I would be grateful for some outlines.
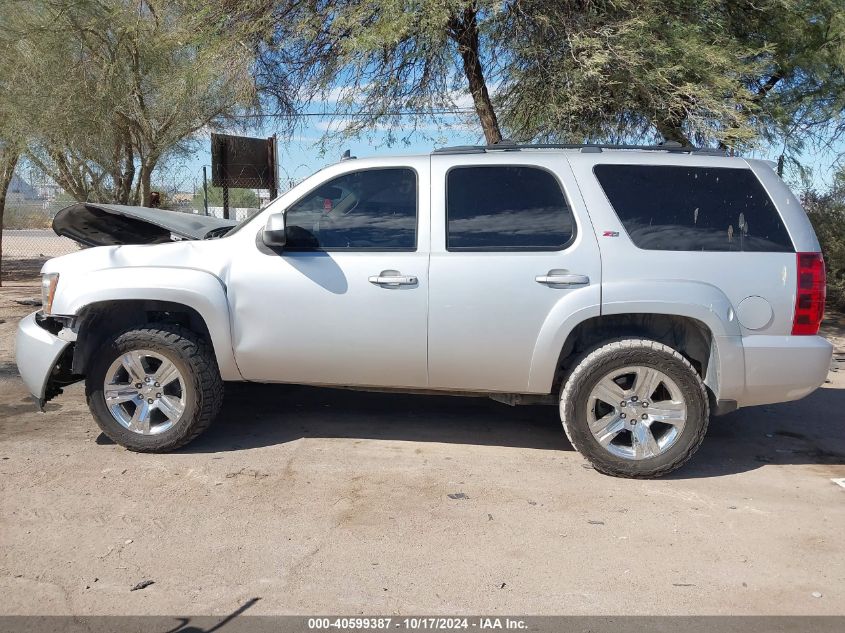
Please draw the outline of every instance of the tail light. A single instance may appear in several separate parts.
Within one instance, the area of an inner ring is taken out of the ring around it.
[[[817,335],[824,312],[826,293],[825,266],[821,253],[797,253],[797,286],[792,333],[794,335]]]

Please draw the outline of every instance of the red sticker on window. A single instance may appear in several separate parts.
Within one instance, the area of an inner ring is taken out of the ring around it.
[[[328,198],[326,198],[325,200],[324,198],[323,206],[324,212],[329,212],[332,210],[333,206],[332,200]]]

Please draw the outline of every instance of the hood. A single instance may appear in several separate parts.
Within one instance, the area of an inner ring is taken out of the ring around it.
[[[151,208],[86,202],[68,206],[57,213],[53,221],[53,230],[57,235],[67,237],[85,246],[96,246],[130,244],[152,244],[173,241],[173,236],[184,239],[199,240],[221,236],[238,223],[234,220],[226,220],[214,217]]]

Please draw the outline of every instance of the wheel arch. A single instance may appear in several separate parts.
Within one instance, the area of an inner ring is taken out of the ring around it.
[[[590,348],[607,341],[624,337],[648,339],[667,345],[682,354],[692,365],[703,379],[706,376],[709,364],[713,337],[711,332],[704,323],[691,318],[675,315],[648,313],[628,313],[612,315],[603,315],[582,321],[568,335],[560,351],[553,388],[559,386],[563,376],[571,367],[571,360]]]
[[[643,281],[602,283],[600,309],[583,310],[563,315],[552,312],[546,320],[537,339],[530,368],[528,389],[529,393],[550,393],[559,385],[563,370],[562,363],[569,355],[566,350],[584,338],[584,333],[593,330],[600,332],[604,338],[632,335],[642,337],[652,336],[671,346],[674,339],[658,338],[666,327],[680,328],[694,337],[697,332],[708,341],[708,351],[706,355],[697,354],[706,385],[718,397],[721,379],[738,380],[744,375],[744,362],[737,356],[735,346],[725,346],[722,342],[741,335],[731,302],[721,290],[711,284],[694,281],[658,280]],[[726,360],[743,365],[731,371],[730,377],[722,375]],[[590,338],[591,345],[603,339]],[[697,359],[692,354],[687,354],[693,360]]]
[[[135,324],[143,325],[158,321],[178,323],[205,337],[212,345],[222,378],[226,380],[242,380],[234,356],[228,303],[222,281],[208,272],[190,269],[149,268],[108,269],[94,272],[64,288],[54,304],[54,313],[76,316],[77,341],[75,346],[73,365],[75,373],[83,373],[91,355],[107,337]]]

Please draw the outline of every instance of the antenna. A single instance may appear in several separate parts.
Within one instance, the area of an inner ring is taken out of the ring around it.
[[[347,148],[342,155],[340,160],[343,161],[352,159],[356,159],[358,157],[352,156],[351,155],[351,150]]]

